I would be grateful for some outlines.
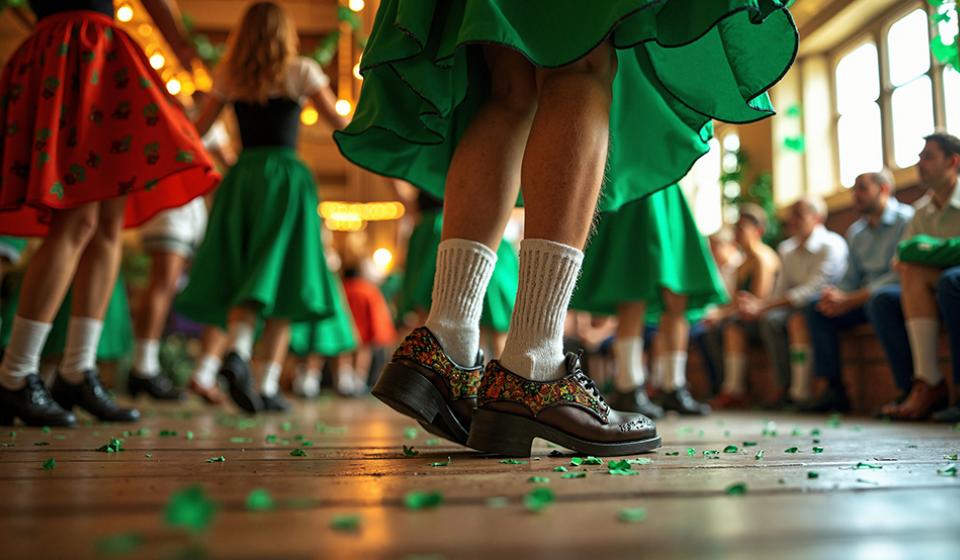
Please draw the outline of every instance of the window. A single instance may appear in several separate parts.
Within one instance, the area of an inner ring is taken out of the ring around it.
[[[699,159],[688,174],[680,183],[683,190],[686,195],[699,230],[704,235],[710,236],[723,226],[723,210],[720,181],[721,177],[720,148],[719,142],[715,139],[709,141],[710,150]]]
[[[924,142],[922,137],[934,132],[934,117],[932,81],[928,73],[931,67],[929,27],[927,13],[922,9],[917,9],[893,22],[887,33],[887,57],[889,72],[889,83],[892,90],[891,99],[891,111],[893,138],[893,154],[896,167],[905,168],[916,163]]]
[[[837,127],[841,185],[848,187],[853,185],[855,177],[867,169],[878,169],[883,166],[881,113],[879,105],[880,88],[878,51],[875,44],[871,42],[861,45],[841,58],[836,67],[835,77],[838,120]]]

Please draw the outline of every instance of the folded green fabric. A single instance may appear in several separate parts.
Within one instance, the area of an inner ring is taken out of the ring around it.
[[[910,239],[901,241],[898,246],[898,256],[901,261],[939,268],[945,268],[960,265],[960,237],[947,239],[934,237],[926,235],[918,235]]]

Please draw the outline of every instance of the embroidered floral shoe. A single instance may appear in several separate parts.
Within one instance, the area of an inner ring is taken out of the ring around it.
[[[379,379],[372,390],[372,394],[395,410],[416,420],[429,432],[461,444],[466,444],[473,412],[476,408],[477,392],[483,372],[483,356],[479,354],[475,365],[471,367],[461,366],[448,357],[431,331],[425,327],[419,327],[407,336],[384,369]]]
[[[607,405],[593,381],[583,372],[578,354],[568,354],[566,360],[567,376],[555,381],[542,382],[525,379],[506,369],[498,361],[491,361],[487,366],[479,392],[479,406],[474,416],[467,445],[477,450],[511,456],[530,456],[533,438],[541,438],[578,452],[598,456],[628,455],[660,448],[661,440],[652,421],[644,415],[618,412]]]

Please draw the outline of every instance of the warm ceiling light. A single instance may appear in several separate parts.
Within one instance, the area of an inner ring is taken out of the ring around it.
[[[388,271],[393,259],[393,254],[389,249],[381,247],[374,251],[372,258],[375,265],[383,271]]]
[[[344,116],[349,115],[352,109],[352,104],[347,100],[343,99],[339,99],[335,105],[335,110],[339,115]]]
[[[301,113],[301,122],[307,126],[311,126],[317,123],[319,118],[319,113],[314,107],[310,106],[305,106]]]
[[[149,62],[151,67],[158,70],[163,67],[166,61],[164,55],[158,52],[149,57]]]
[[[358,12],[362,11],[365,6],[364,0],[349,0],[349,8],[354,11]]]
[[[172,95],[177,95],[181,92],[182,86],[181,82],[176,78],[171,78],[166,84],[167,91]]]
[[[117,19],[121,22],[128,22],[132,20],[134,14],[133,9],[130,5],[125,3],[121,5],[117,8],[116,15]]]

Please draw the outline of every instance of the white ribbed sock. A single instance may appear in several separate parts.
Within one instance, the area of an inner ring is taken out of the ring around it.
[[[811,347],[807,344],[790,345],[790,354],[791,382],[789,390],[789,396],[795,402],[800,402],[805,401],[811,398],[811,378],[812,374],[811,361]]]
[[[543,239],[523,239],[519,254],[520,271],[517,296],[504,349],[500,361],[504,367],[520,376],[539,381],[549,381],[561,378],[567,374],[564,366],[563,339],[563,325],[569,301],[581,268],[583,252],[573,247]]]
[[[263,365],[261,383],[261,392],[264,396],[271,397],[277,394],[279,387],[279,382],[282,371],[281,364],[272,362]]]
[[[936,386],[944,379],[937,362],[937,349],[939,341],[939,321],[935,318],[914,318],[906,321],[906,328],[912,352],[915,373],[915,377],[932,386]]]
[[[734,395],[740,395],[744,394],[746,387],[746,357],[742,354],[731,354],[724,355],[724,378],[722,388],[723,392]]]
[[[160,344],[159,340],[153,339],[139,339],[135,342],[133,368],[131,372],[142,378],[152,378],[160,374],[161,368],[159,360],[159,352]]]
[[[19,316],[15,316],[8,345],[5,350],[3,361],[0,365],[0,385],[9,390],[17,390],[23,387],[25,377],[32,373],[39,373],[40,355],[50,331],[52,327],[52,323],[44,323],[27,319]]]
[[[437,264],[433,287],[431,309],[425,325],[437,338],[446,354],[458,364],[469,367],[474,366],[479,348],[480,331],[479,326],[483,300],[497,260],[496,253],[481,243],[465,239],[449,239],[440,243],[437,258]]]
[[[228,324],[228,350],[235,352],[244,360],[250,360],[253,348],[255,331],[253,324],[240,321],[235,321]]]
[[[672,352],[664,352],[663,358],[664,376],[664,390],[670,392],[675,391],[686,386],[686,375],[687,351],[674,351]]]
[[[216,383],[217,374],[220,368],[222,360],[217,356],[213,355],[204,355],[199,361],[193,374],[194,381],[200,386],[207,389],[214,387]]]
[[[96,354],[103,327],[103,320],[84,317],[70,316],[65,347],[59,370],[61,376],[68,382],[74,384],[82,383],[84,379],[83,375],[85,371],[96,369]]]
[[[309,398],[316,397],[321,392],[320,383],[321,369],[313,367],[308,368],[301,365],[297,367],[297,374],[294,381],[294,389],[297,394]]]
[[[643,353],[644,341],[642,336],[631,336],[614,339],[613,348],[615,361],[614,386],[617,391],[623,393],[631,392],[645,383],[646,377],[643,362]]]

